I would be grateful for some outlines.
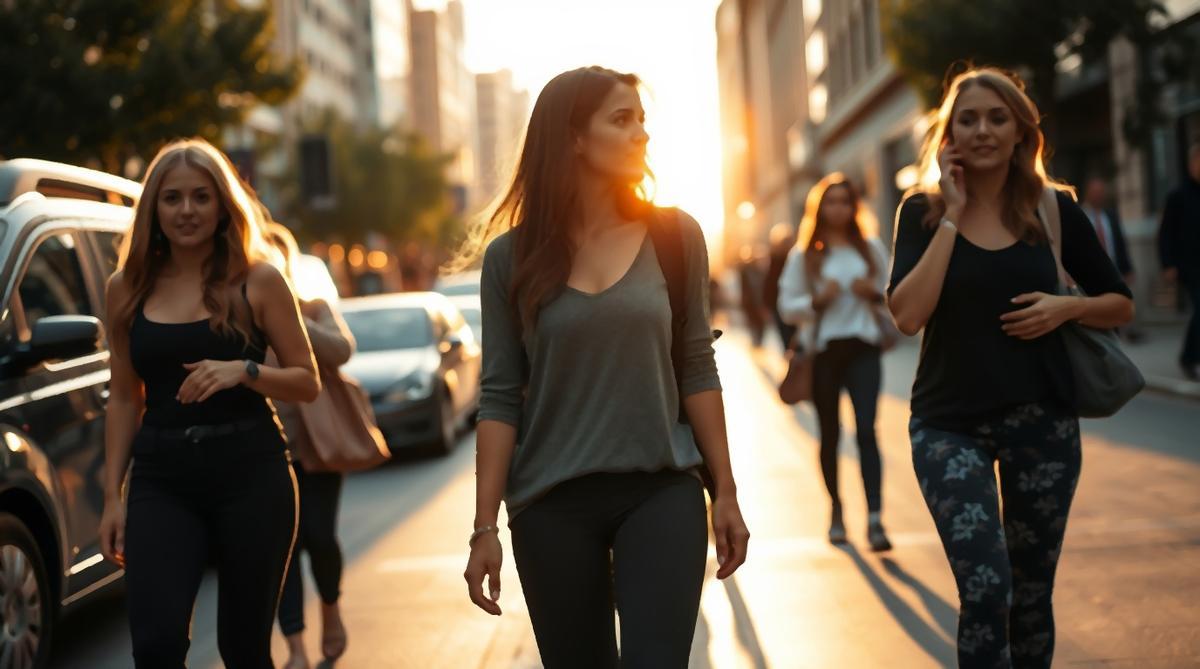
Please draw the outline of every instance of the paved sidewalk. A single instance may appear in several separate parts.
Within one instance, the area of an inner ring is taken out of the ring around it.
[[[1146,378],[1147,390],[1165,393],[1200,400],[1200,383],[1191,381],[1184,378],[1178,361],[1187,322],[1176,323],[1142,326],[1140,330],[1144,337],[1136,345],[1125,341],[1124,349]]]

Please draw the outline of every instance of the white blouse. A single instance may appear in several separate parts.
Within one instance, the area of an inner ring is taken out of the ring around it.
[[[831,248],[824,259],[816,286],[810,286],[805,268],[805,255],[802,247],[793,248],[789,254],[779,281],[778,309],[784,321],[801,327],[801,340],[809,351],[823,351],[830,340],[856,338],[868,343],[879,344],[881,334],[873,309],[880,306],[867,302],[852,292],[851,286],[856,279],[867,277],[869,265],[854,247],[840,245]],[[884,295],[888,280],[888,253],[878,238],[869,238],[866,243],[877,265],[874,286],[880,295]],[[838,296],[822,313],[815,342],[813,333],[817,315],[813,307],[813,298],[829,281],[835,281],[842,286]]]

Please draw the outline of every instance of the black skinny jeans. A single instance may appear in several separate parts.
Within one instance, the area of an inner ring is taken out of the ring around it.
[[[286,635],[300,633],[305,629],[303,577],[300,570],[300,551],[308,552],[311,571],[322,603],[333,604],[339,600],[343,563],[342,552],[336,536],[338,510],[344,474],[337,472],[306,472],[297,461],[294,466],[299,489],[300,515],[298,534],[284,582],[278,617],[281,631]]]
[[[914,468],[959,588],[960,612],[957,636],[958,666],[962,669],[1050,669],[1055,643],[1055,628],[1052,605],[1054,580],[1071,504],[1082,465],[1078,417],[1049,405],[1029,404],[1013,408],[1004,415],[960,430],[939,429],[914,416],[910,422]]]
[[[838,447],[840,439],[839,404],[841,391],[844,387],[848,392],[854,409],[861,470],[869,511],[880,511],[882,506],[881,491],[881,462],[875,431],[876,413],[881,384],[881,353],[879,347],[856,339],[832,339],[816,357],[813,364],[813,400],[818,418],[820,434],[820,465],[828,493],[835,508],[840,508],[841,504],[838,489]]]
[[[517,515],[510,525],[514,556],[543,664],[548,669],[599,669],[624,668],[683,669],[687,666],[698,613],[707,556],[707,518],[702,486],[697,478],[685,472],[665,471],[653,473],[598,473],[564,482]],[[618,657],[613,604],[620,616],[621,643]]]
[[[228,669],[267,669],[273,667],[270,648],[272,625],[297,521],[296,487],[281,434],[273,421],[254,431],[198,442],[153,437],[145,429],[133,440],[133,470],[129,481],[125,543],[127,604],[135,664],[138,668],[177,669],[185,666],[194,603],[207,563],[215,562],[218,574],[218,648]]]

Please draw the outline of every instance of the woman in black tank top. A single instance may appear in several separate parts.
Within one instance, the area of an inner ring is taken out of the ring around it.
[[[166,146],[149,166],[130,235],[124,241],[118,270],[109,281],[107,304],[112,374],[106,426],[106,504],[100,530],[103,554],[125,568],[134,661],[137,667],[184,667],[186,659],[191,615],[205,565],[215,563],[219,578],[218,645],[226,667],[271,668],[270,638],[274,613],[295,533],[297,510],[295,482],[271,399],[310,402],[320,390],[312,355],[290,287],[268,258],[257,205],[242,187],[227,157],[202,140],[188,140]],[[280,360],[278,368],[262,365],[268,345]]]

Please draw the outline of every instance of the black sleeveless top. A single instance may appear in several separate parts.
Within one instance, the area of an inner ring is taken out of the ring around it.
[[[195,425],[223,424],[258,418],[268,421],[274,421],[274,409],[265,396],[240,384],[217,392],[203,402],[182,404],[175,399],[179,388],[190,373],[183,365],[204,360],[253,360],[261,365],[265,359],[266,341],[262,332],[252,324],[251,341],[245,345],[239,336],[226,336],[213,331],[207,319],[188,323],[158,323],[145,318],[144,301],[137,308],[130,330],[129,347],[132,366],[145,384],[146,408],[142,421],[144,425],[160,428],[183,428]],[[246,289],[244,284],[241,289],[244,298]]]

